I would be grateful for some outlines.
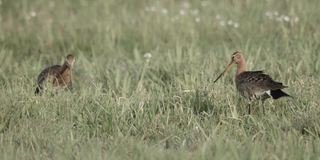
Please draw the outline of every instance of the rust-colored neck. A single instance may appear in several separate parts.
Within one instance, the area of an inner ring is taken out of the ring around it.
[[[65,62],[62,66],[60,72],[60,74],[64,74],[66,72],[70,72],[72,68],[72,67],[67,64],[67,62]]]
[[[246,71],[246,64],[244,59],[242,58],[237,64],[237,69],[236,76],[237,76],[242,73]]]

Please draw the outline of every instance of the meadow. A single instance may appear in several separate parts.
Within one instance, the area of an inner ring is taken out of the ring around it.
[[[47,0],[0,0],[0,159],[178,159],[298,159],[320,159],[320,29],[320,0],[223,0],[93,0]],[[261,104],[256,104],[252,114],[247,114],[247,104],[236,91],[233,80],[235,68],[216,83],[212,82],[229,62],[232,53],[237,50],[242,51],[247,59],[248,70],[263,70],[277,80],[290,87],[284,90],[295,98],[284,98],[276,101],[268,100],[265,104],[266,114],[262,113]],[[37,74],[45,67],[63,62],[65,56],[72,52],[77,57],[73,73],[74,87],[73,92],[60,92],[56,95],[46,94],[42,96],[34,95]]]

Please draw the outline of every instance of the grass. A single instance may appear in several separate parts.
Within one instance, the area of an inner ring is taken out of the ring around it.
[[[119,0],[100,0],[90,1],[82,0],[62,1],[20,0],[14,1],[2,0],[0,5],[0,159],[317,159],[320,155],[320,120],[319,116],[320,76],[320,60],[319,1],[315,0],[302,1],[298,0],[284,1],[269,0],[259,1],[250,0],[242,1],[231,0],[223,1],[135,0],[131,1]],[[264,70],[274,78],[291,87],[285,90],[295,99],[268,100],[266,104],[266,115],[262,114],[262,108],[258,103],[253,114],[247,115],[246,104],[236,92],[232,79],[235,70],[213,85],[213,81],[230,59],[231,53],[237,49],[244,52],[250,70]],[[39,96],[34,95],[36,76],[45,66],[61,63],[67,53],[74,53],[77,58],[74,70],[74,92],[62,92],[54,96],[49,95]],[[153,56],[147,61],[144,57],[145,52]]]

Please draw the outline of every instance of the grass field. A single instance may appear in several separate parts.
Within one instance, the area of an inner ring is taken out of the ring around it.
[[[0,0],[0,159],[178,159],[316,159],[320,158],[320,29],[320,0],[227,0],[223,1],[195,0],[191,1],[165,0],[52,0],[48,1],[36,0]],[[285,91],[292,95],[294,99],[283,98],[277,101],[269,100],[265,103],[267,114],[263,115],[261,104],[257,104],[253,113],[248,115],[245,101],[237,94],[233,81],[235,68],[226,76],[213,85],[213,81],[229,61],[232,53],[237,50],[242,51],[247,59],[248,70],[263,70],[279,81],[289,86]],[[74,53],[77,58],[74,70],[74,92],[61,92],[54,96],[49,94],[38,96],[33,95],[37,75],[44,67],[54,64],[60,64],[68,53]],[[144,55],[152,55],[149,59]]]

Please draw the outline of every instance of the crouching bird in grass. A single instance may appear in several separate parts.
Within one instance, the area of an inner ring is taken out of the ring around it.
[[[41,94],[45,89],[45,84],[51,85],[53,89],[67,89],[71,90],[72,88],[72,72],[73,66],[75,62],[75,58],[74,55],[70,54],[68,56],[67,54],[65,61],[63,65],[55,65],[48,67],[41,71],[41,72],[38,76],[37,82],[37,86],[35,92],[35,94]]]
[[[243,54],[237,51],[232,54],[231,62],[227,65],[227,66],[225,70],[220,74],[214,82],[214,83],[228,71],[229,71],[233,63],[237,63],[237,69],[235,77],[235,81],[236,87],[238,91],[244,97],[251,101],[257,100],[261,100],[263,103],[266,99],[270,98],[277,99],[283,97],[292,97],[285,92],[281,90],[288,87],[279,82],[274,81],[269,75],[263,73],[263,71],[246,71],[246,65],[245,60]],[[249,104],[248,113],[250,114],[251,107],[249,106],[252,104]],[[265,112],[263,107],[263,111],[265,114]]]

